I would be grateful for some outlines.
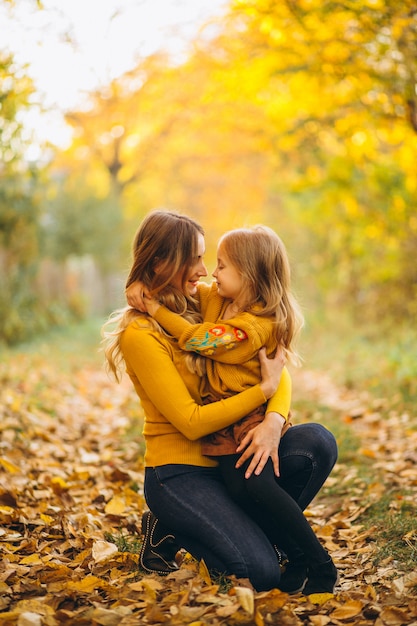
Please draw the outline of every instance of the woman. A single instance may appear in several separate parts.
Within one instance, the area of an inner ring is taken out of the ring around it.
[[[149,557],[153,555],[156,563],[160,563],[161,549],[165,549],[166,571],[174,565],[167,545],[174,540],[198,559],[202,558],[210,569],[250,579],[255,589],[261,591],[280,586],[280,568],[272,540],[273,530],[267,519],[261,519],[257,509],[244,511],[232,501],[221,481],[215,462],[201,454],[200,437],[231,424],[263,404],[273,393],[271,377],[263,379],[262,383],[220,402],[200,406],[199,384],[202,364],[199,356],[182,354],[176,343],[150,318],[130,309],[117,317],[118,327],[111,337],[106,352],[109,367],[117,376],[122,360],[141,400],[145,415],[144,435],[146,442],[145,465],[145,498],[156,518],[145,516],[145,542]],[[198,281],[208,273],[203,263],[204,239],[202,228],[189,218],[170,212],[155,211],[147,216],[138,230],[134,243],[134,260],[127,284],[139,281],[166,306],[194,322],[199,320]],[[321,426],[312,424],[291,427],[280,443],[280,484],[304,509],[325,481],[336,460],[336,446],[333,436]],[[239,463],[250,461],[248,472],[260,472],[270,456],[276,464],[281,432],[289,406],[289,378],[284,368],[279,393],[270,405],[264,421],[248,434],[241,446],[244,451]],[[263,367],[270,365],[263,359]]]

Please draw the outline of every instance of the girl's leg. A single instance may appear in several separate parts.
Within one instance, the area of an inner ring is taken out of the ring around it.
[[[279,485],[293,497],[303,511],[317,494],[329,475],[337,459],[337,445],[334,436],[325,428],[319,424],[312,423],[293,426],[289,429],[281,440],[279,448],[280,477],[278,481]],[[323,566],[331,568],[330,580],[325,581],[315,572],[315,568],[308,568],[302,550],[299,548],[291,551],[293,556],[289,563],[279,588],[290,593],[302,589],[308,576],[308,584],[304,592],[312,593],[311,589],[331,591],[337,578],[337,573],[332,562]],[[318,586],[314,587],[318,581]]]
[[[234,454],[230,454],[217,457],[218,465],[220,474],[229,494],[233,499],[236,502],[245,509],[248,502],[248,498],[246,481],[243,468],[236,469],[235,465],[240,455]]]
[[[219,458],[220,466],[225,484],[235,498],[242,502],[247,512],[261,527],[272,543],[284,549],[290,561],[280,583],[280,589],[293,593],[302,591],[307,582],[306,593],[323,592],[332,592],[337,579],[337,571],[326,550],[321,544],[297,503],[278,483],[273,470],[272,462],[270,459],[259,476],[254,474],[247,480],[243,475],[250,461],[241,468],[234,469],[238,455]]]
[[[177,542],[198,559],[203,559],[208,567],[227,574],[233,574],[240,578],[248,578],[257,591],[268,590],[279,586],[280,570],[277,558],[270,541],[254,521],[231,499],[216,469],[181,465],[169,465],[156,468],[147,468],[145,475],[145,496],[149,507],[157,517],[175,536]]]
[[[280,476],[278,483],[297,503],[302,510],[307,507],[322,487],[337,460],[337,445],[333,434],[320,424],[313,423],[291,426],[281,440],[279,447]]]
[[[295,543],[304,554],[308,562],[319,563],[327,561],[329,557],[326,551],[321,544],[297,503],[278,483],[274,473],[272,462],[270,459],[259,476],[253,474],[246,482],[246,488],[249,498],[264,510],[275,524],[276,543],[285,550],[290,560],[294,555],[292,547]]]

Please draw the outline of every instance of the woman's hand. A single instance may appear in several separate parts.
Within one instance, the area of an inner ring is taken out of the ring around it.
[[[269,399],[275,392],[278,387],[283,369],[286,363],[285,349],[281,346],[278,346],[274,359],[269,359],[266,354],[266,348],[259,349],[259,357],[261,369],[261,374],[262,380],[260,386],[266,398]]]
[[[245,478],[249,478],[252,474],[259,475],[270,457],[272,461],[275,475],[279,476],[279,468],[278,449],[281,437],[281,433],[286,421],[284,417],[278,413],[270,412],[265,415],[264,420],[250,431],[242,441],[237,449],[237,453],[244,451],[242,455],[238,460],[236,464],[237,469],[252,457],[252,459],[245,473]]]

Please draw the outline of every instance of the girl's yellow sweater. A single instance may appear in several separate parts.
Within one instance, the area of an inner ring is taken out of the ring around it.
[[[146,441],[145,466],[158,466],[168,464],[186,464],[209,467],[216,465],[215,461],[202,455],[201,450],[200,438],[233,423],[264,403],[266,399],[258,383],[240,394],[202,407],[200,391],[201,380],[199,376],[190,372],[186,366],[183,352],[176,341],[167,337],[153,327],[151,321],[144,316],[139,316],[125,330],[121,336],[121,348],[129,375],[140,399],[145,414],[144,435]],[[286,416],[289,410],[291,391],[291,381],[288,372],[284,370],[279,387],[274,397],[270,399],[269,408]]]

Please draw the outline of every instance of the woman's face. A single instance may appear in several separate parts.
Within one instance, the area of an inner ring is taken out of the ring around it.
[[[208,272],[203,260],[205,252],[205,243],[204,236],[199,233],[198,238],[198,255],[189,269],[186,275],[185,294],[191,296],[195,295],[197,291],[197,285],[202,277],[207,276]],[[176,276],[172,281],[173,286],[182,291],[183,290],[182,279],[182,273]]]

